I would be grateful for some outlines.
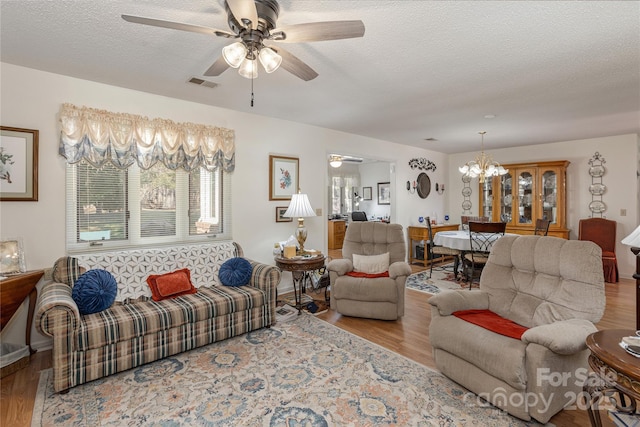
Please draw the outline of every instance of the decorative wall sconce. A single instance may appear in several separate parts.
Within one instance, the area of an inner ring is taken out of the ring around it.
[[[438,194],[441,195],[443,194],[445,190],[445,186],[444,184],[440,184],[436,183],[435,185],[435,189]]]
[[[406,184],[406,189],[410,192],[408,193],[413,194],[416,192],[417,184],[414,180],[412,184],[411,181],[407,181]]]

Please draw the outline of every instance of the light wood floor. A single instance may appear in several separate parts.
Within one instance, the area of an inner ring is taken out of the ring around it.
[[[380,321],[342,316],[331,309],[318,317],[341,328],[385,347],[431,368],[435,369],[429,338],[430,308],[428,301],[430,295],[412,290],[407,290],[406,301],[406,315],[398,321]],[[29,426],[39,377],[39,371],[51,367],[51,351],[44,351],[33,354],[29,366],[0,380],[0,426]],[[596,325],[600,329],[635,329],[635,281],[622,279],[618,284],[606,284],[607,305],[603,319]],[[564,410],[549,420],[559,427],[582,427],[590,425],[586,412],[581,410]],[[603,412],[602,418],[604,426],[614,426]],[[330,257],[337,258],[341,256],[340,251],[330,251]],[[424,270],[423,266],[413,265],[411,269],[415,272]],[[317,298],[323,298],[325,293],[320,293]]]

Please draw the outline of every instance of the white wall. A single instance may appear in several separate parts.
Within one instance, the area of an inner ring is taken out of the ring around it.
[[[366,212],[369,219],[372,217],[378,218],[391,217],[391,205],[378,205],[378,183],[389,182],[391,176],[390,163],[386,162],[377,162],[375,163],[365,164],[360,166],[361,180],[361,187],[371,187],[372,200],[364,200],[360,202],[359,210]]]
[[[635,271],[635,258],[628,247],[620,244],[621,240],[637,227],[640,222],[640,214],[638,201],[639,187],[637,173],[640,169],[638,161],[639,150],[638,146],[639,136],[634,134],[582,140],[568,141],[540,145],[485,151],[502,164],[552,160],[567,160],[571,162],[567,170],[567,227],[571,230],[570,239],[578,239],[578,223],[581,218],[588,218],[591,213],[588,208],[592,199],[589,189],[591,180],[588,161],[597,151],[604,157],[606,172],[601,181],[608,188],[602,199],[608,209],[603,215],[608,219],[617,221],[616,254],[621,277],[630,278]],[[461,194],[462,188],[461,176],[457,168],[475,157],[477,152],[450,155],[449,160],[449,186],[451,196],[449,208],[453,214],[452,219],[459,218],[463,198]],[[473,205],[472,213],[477,214],[479,205],[479,188],[477,178],[470,183],[473,191],[471,198]],[[622,209],[626,209],[626,216],[621,215]]]
[[[191,122],[234,129],[236,136],[236,168],[233,174],[232,226],[234,239],[241,244],[247,257],[273,265],[272,251],[273,243],[284,239],[294,231],[295,223],[275,223],[275,207],[284,203],[268,200],[269,153],[300,157],[300,185],[309,196],[312,206],[322,209],[322,217],[305,219],[309,234],[306,246],[326,250],[327,246],[327,153],[344,151],[347,146],[350,154],[395,162],[392,183],[392,214],[394,221],[406,227],[428,202],[431,210],[443,210],[443,198],[430,196],[426,202],[404,191],[404,182],[418,175],[408,167],[408,161],[415,157],[427,157],[438,165],[438,181],[446,175],[446,156],[440,153],[306,125],[223,109],[44,72],[0,62],[2,92],[0,102],[2,125],[39,130],[39,200],[35,202],[0,202],[0,237],[21,237],[25,246],[27,269],[50,268],[56,259],[65,254],[65,160],[58,155],[58,114],[61,104],[67,102],[77,105],[119,112],[171,119],[177,122]],[[17,343],[23,338],[27,310],[23,306],[20,312],[2,332],[0,339]],[[290,273],[284,273],[280,291],[291,287]],[[35,333],[32,340],[36,348],[49,342]]]

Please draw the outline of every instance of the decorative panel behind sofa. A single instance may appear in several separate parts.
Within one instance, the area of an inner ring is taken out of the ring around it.
[[[218,271],[223,262],[235,256],[243,256],[242,251],[232,240],[212,243],[151,248],[97,252],[85,254],[71,255],[78,259],[79,265],[88,269],[104,269],[113,274],[118,284],[118,292],[115,301],[124,301],[129,298],[134,299],[141,297],[151,297],[151,292],[145,279],[153,274],[161,274],[184,268],[188,268],[191,272],[191,281],[196,288],[207,285],[220,284],[218,280]]]

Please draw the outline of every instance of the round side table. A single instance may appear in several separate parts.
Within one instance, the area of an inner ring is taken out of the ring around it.
[[[629,330],[613,329],[615,330],[602,330],[589,335],[586,340],[586,344],[590,351],[589,364],[594,373],[585,383],[584,390],[590,398],[587,404],[588,413],[592,426],[602,426],[597,403],[604,396],[609,397],[615,404],[618,411],[637,415],[636,406],[636,400],[640,400],[640,359],[626,352],[619,344],[624,336],[635,336],[635,331]],[[620,401],[615,400],[617,394]]]
[[[292,273],[294,293],[295,303],[299,314],[301,313],[302,305],[302,294],[306,287],[306,282],[309,272],[322,268],[325,262],[325,256],[321,254],[310,257],[298,256],[293,258],[275,257],[276,266],[285,271],[289,271]]]

